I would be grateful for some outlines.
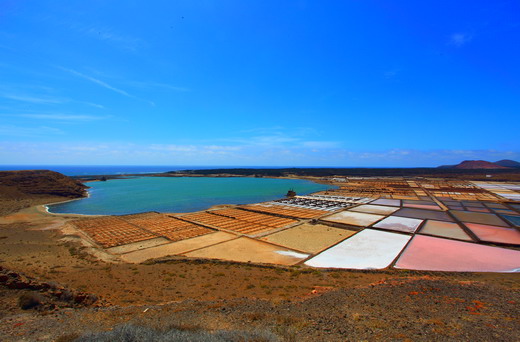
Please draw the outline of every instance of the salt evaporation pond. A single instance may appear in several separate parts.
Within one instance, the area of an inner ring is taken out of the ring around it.
[[[48,206],[51,213],[68,213],[92,215],[117,215],[151,211],[174,213],[191,212],[207,209],[213,205],[224,204],[248,204],[279,199],[285,196],[288,190],[293,189],[299,196],[333,188],[332,186],[320,184],[305,180],[239,177],[140,177],[128,179],[118,179],[87,183],[90,197],[78,200]]]

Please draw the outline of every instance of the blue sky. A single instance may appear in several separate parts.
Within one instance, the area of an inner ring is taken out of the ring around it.
[[[470,159],[520,159],[520,3],[516,1],[230,1],[4,1],[0,5],[0,164],[92,164],[350,166],[435,166]]]

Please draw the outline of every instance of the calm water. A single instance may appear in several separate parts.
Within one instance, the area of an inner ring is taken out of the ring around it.
[[[91,197],[75,201],[49,206],[49,211],[56,213],[64,213],[112,215],[126,214],[150,211],[167,212],[189,212],[203,210],[218,204],[247,204],[283,198],[289,189],[294,189],[298,195],[301,195],[332,188],[329,186],[304,180],[235,177],[223,178],[201,177],[142,177],[140,178],[110,180],[106,182],[94,182],[86,183],[92,188],[88,190]]]

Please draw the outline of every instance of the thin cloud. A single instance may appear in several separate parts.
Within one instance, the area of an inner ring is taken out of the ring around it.
[[[116,32],[112,28],[106,27],[97,26],[89,27],[77,27],[77,25],[72,25],[80,31],[91,37],[99,40],[104,41],[112,45],[131,51],[135,51],[144,45],[144,42],[140,39]]]
[[[129,97],[134,97],[122,89],[120,89],[112,86],[105,82],[88,75],[86,75],[75,70],[61,67],[59,67],[60,69],[79,77],[90,81],[100,86],[113,91],[122,95]]]
[[[397,78],[400,72],[400,70],[398,69],[391,69],[393,70],[388,70],[383,73],[384,77],[384,78],[389,80]]]
[[[105,106],[98,104],[90,102],[81,101],[77,102],[80,103],[93,107],[101,109],[105,109]]]
[[[124,90],[115,87],[103,81],[91,76],[82,73],[75,70],[58,66],[57,68],[76,76],[87,80],[102,87],[125,96],[131,98],[146,102],[151,106],[155,106],[155,103],[152,101],[146,100],[130,94]]]
[[[465,45],[471,41],[473,37],[470,35],[466,33],[455,33],[450,36],[450,45],[456,46],[457,47],[461,47],[464,45]]]
[[[340,144],[339,142],[331,141],[305,141],[300,143],[301,146],[305,148],[322,149],[332,149],[337,148],[341,145]]]
[[[130,51],[135,51],[146,44],[142,39],[131,36],[124,33],[118,32],[112,28],[107,26],[98,24],[88,25],[80,23],[76,20],[72,21],[66,20],[62,22],[58,22],[58,24],[62,25],[68,29],[75,31],[88,37],[102,41],[112,46],[124,49]]]
[[[32,127],[21,126],[7,125],[0,125],[0,135],[8,136],[27,137],[39,137],[53,135],[61,135],[65,133],[60,129],[46,126]]]
[[[199,146],[193,145],[164,144],[163,144],[153,144],[149,146],[149,150],[168,152],[173,152],[190,153],[194,152],[199,153],[224,153],[241,150],[241,147],[239,146],[212,145],[203,145]]]
[[[1,97],[17,101],[33,103],[38,104],[59,104],[64,103],[64,101],[59,99],[42,97],[36,97],[23,95],[11,94],[2,94]]]
[[[197,150],[197,147],[193,145],[185,145],[165,144],[167,145],[159,144],[153,144],[149,146],[151,150],[161,151],[178,152],[193,152]]]
[[[20,114],[16,116],[19,117],[35,119],[49,120],[62,121],[93,121],[106,119],[111,117],[107,116],[99,116],[85,115],[63,114]]]
[[[146,82],[133,81],[126,83],[130,86],[131,86],[139,88],[161,88],[166,90],[170,90],[178,92],[188,92],[192,90],[190,89],[185,87],[175,86],[169,84],[154,82]]]

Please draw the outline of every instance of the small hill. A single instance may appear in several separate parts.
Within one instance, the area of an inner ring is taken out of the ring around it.
[[[461,169],[509,169],[509,167],[502,166],[491,162],[480,160],[467,160],[455,165],[451,166],[449,165],[445,165],[438,167],[440,168]]]
[[[520,163],[516,161],[510,160],[501,160],[494,163],[495,164],[505,167],[512,168],[520,168]]]
[[[22,171],[0,171],[0,215],[5,214],[33,205],[83,197],[86,196],[86,192],[87,186],[80,182],[57,172],[46,170],[26,170]]]

